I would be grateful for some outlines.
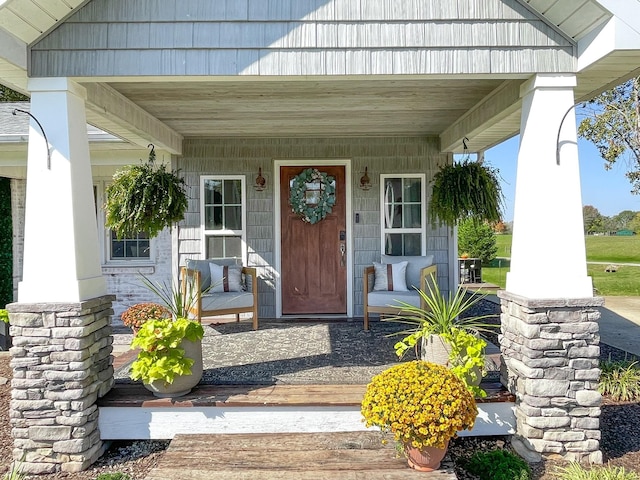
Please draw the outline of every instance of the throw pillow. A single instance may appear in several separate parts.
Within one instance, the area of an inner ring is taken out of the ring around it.
[[[406,273],[408,261],[390,264],[373,263],[375,271],[374,291],[408,291],[406,283]]]
[[[211,287],[210,292],[237,292],[242,290],[242,282],[241,267],[234,265],[218,265],[214,263],[210,263],[209,268],[210,266]]]

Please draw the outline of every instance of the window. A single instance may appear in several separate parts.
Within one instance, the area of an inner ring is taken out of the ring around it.
[[[381,191],[382,233],[382,253],[389,255],[426,255],[426,241],[425,228],[426,222],[425,178],[424,174],[408,174],[406,175],[381,175],[381,183],[383,187]]]
[[[104,246],[103,250],[105,253],[106,263],[113,262],[121,262],[125,261],[130,262],[136,261],[143,262],[148,262],[152,260],[151,255],[151,241],[146,234],[139,234],[135,237],[118,239],[115,233],[105,227],[104,209],[97,207],[104,204],[106,187],[109,181],[98,181],[94,188],[94,198],[96,202],[96,212],[98,216],[97,220],[101,242]]]
[[[240,258],[244,259],[244,247],[246,234],[245,187],[245,176],[201,176],[201,218],[204,240],[205,258]]]
[[[150,241],[147,234],[140,233],[134,238],[128,238],[118,239],[115,233],[111,231],[110,252],[110,260],[117,260],[140,259],[150,259]]]

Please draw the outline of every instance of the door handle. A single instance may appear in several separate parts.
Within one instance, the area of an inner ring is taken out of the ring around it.
[[[340,250],[341,256],[340,265],[343,267],[347,266],[346,265],[346,246],[344,243],[340,243]]]

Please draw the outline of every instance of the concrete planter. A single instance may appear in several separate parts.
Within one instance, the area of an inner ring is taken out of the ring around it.
[[[171,398],[185,395],[200,382],[203,372],[202,347],[201,340],[194,342],[183,340],[181,346],[185,351],[185,356],[194,360],[194,363],[191,369],[191,375],[187,375],[177,376],[171,384],[159,380],[149,383],[144,383],[144,386],[156,396],[162,398]]]
[[[7,351],[11,346],[11,338],[9,334],[9,324],[4,322],[0,321],[0,350]]]

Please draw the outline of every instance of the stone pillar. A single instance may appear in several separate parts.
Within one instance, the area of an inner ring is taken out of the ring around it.
[[[107,393],[113,385],[112,342],[110,319],[114,297],[109,295],[76,303],[27,304],[15,303],[8,305],[14,346],[10,349],[13,374],[10,414],[14,444],[14,460],[21,460],[26,473],[41,474],[62,471],[78,471],[86,468],[104,453],[104,445],[100,438],[96,400]]]
[[[532,300],[506,292],[499,292],[502,304],[500,345],[505,367],[502,380],[516,397],[516,411],[517,425],[512,447],[530,462],[540,461],[541,457],[558,455],[569,461],[602,463],[599,423],[601,396],[597,390],[599,378],[599,309],[605,303],[603,298]]]

